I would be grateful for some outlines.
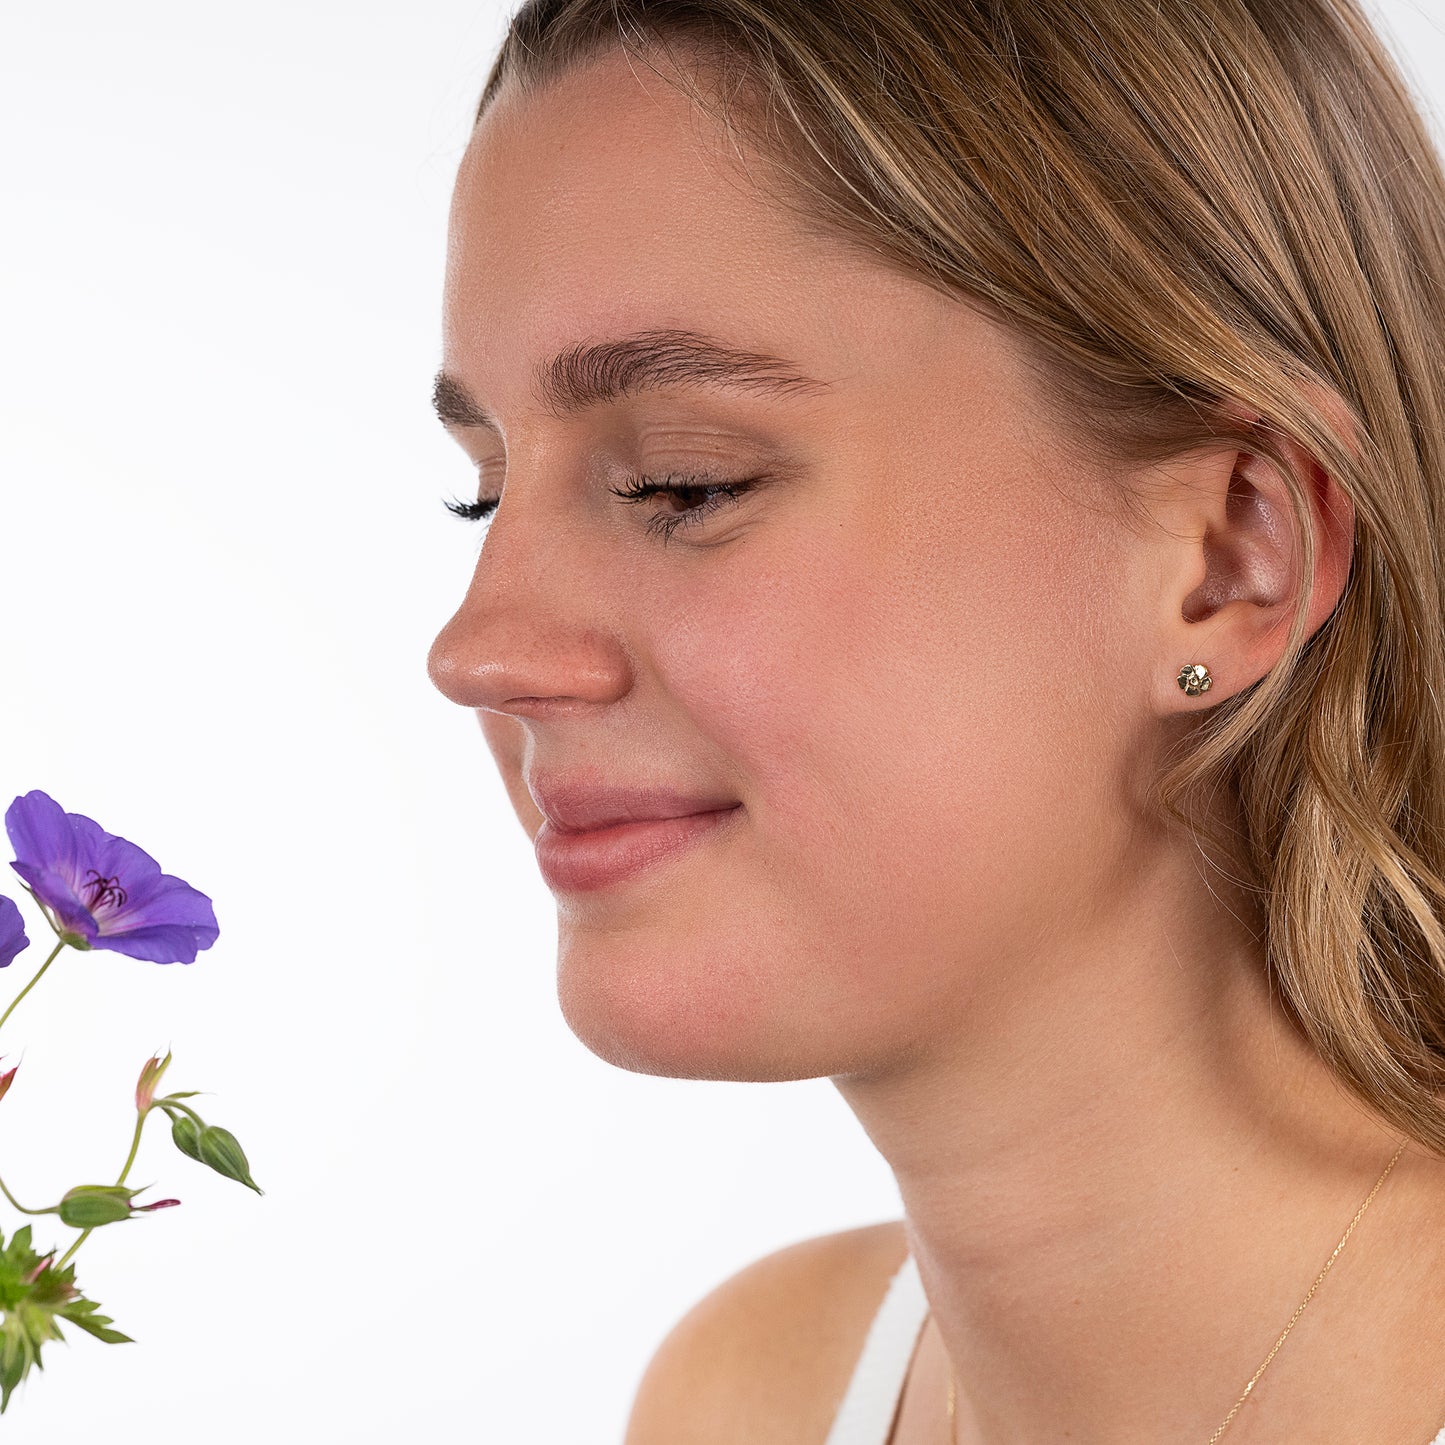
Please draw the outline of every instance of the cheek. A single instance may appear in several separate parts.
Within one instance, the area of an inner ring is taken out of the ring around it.
[[[561,979],[568,1023],[599,1053],[628,1068],[685,1077],[802,1078],[860,1070],[891,1052],[904,1051],[1029,947],[1072,906],[1087,907],[1093,834],[1100,809],[1084,780],[1103,777],[1108,733],[1088,665],[1105,613],[1093,590],[1110,572],[1061,518],[988,528],[916,509],[904,519],[819,530],[814,540],[747,552],[747,577],[718,575],[652,639],[660,684],[729,767],[747,807],[746,827],[673,868],[665,891],[638,893],[635,910],[608,913],[609,929],[564,928]]]
[[[927,838],[935,838],[964,875],[994,876],[987,863],[1010,836],[1051,836],[1070,783],[1106,761],[1114,733],[1110,648],[1123,640],[1108,623],[1119,607],[1105,532],[1082,534],[1061,502],[983,516],[922,507],[841,524],[818,541],[781,548],[775,565],[755,565],[745,579],[733,579],[685,640],[671,634],[665,687],[687,705],[750,791],[754,823],[783,847],[796,840],[795,867],[824,876],[889,860],[916,859]]]

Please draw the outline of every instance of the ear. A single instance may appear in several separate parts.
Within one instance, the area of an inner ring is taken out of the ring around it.
[[[1230,443],[1196,452],[1168,466],[1167,527],[1161,531],[1162,590],[1155,693],[1159,713],[1166,715],[1212,707],[1264,677],[1285,651],[1296,593],[1304,571],[1304,549],[1297,539],[1287,483],[1272,461]],[[1306,636],[1312,636],[1333,610],[1348,580],[1353,557],[1355,512],[1349,496],[1302,445],[1277,433],[1306,500],[1315,544],[1315,577],[1307,603]],[[1358,457],[1360,449],[1354,421],[1336,392],[1312,386],[1309,391],[1347,447]],[[1176,681],[1180,670],[1188,664],[1204,664],[1213,680],[1206,692],[1189,697]],[[1263,422],[1232,406],[1226,412],[1234,421]]]

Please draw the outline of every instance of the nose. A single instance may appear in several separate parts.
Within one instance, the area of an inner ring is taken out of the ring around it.
[[[528,528],[520,514],[508,514],[506,532],[498,526],[502,508],[494,516],[464,601],[435,637],[427,657],[427,675],[443,695],[463,707],[530,717],[560,716],[590,703],[606,703],[624,695],[631,681],[626,649],[606,621],[606,568],[584,555],[587,544],[581,528]]]

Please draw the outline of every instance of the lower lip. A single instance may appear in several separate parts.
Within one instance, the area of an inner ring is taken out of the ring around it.
[[[578,833],[561,832],[546,820],[533,840],[539,868],[550,889],[571,892],[598,890],[629,878],[705,837],[739,811],[741,805],[674,818],[641,820]]]

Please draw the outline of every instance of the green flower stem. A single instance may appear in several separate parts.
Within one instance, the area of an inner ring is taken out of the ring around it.
[[[123,1185],[136,1157],[144,1125],[151,1108],[158,1106],[154,1103],[144,1111],[139,1112],[130,1151],[120,1174],[116,1181],[117,1186]],[[54,1267],[58,1269],[65,1265],[93,1230],[87,1228],[76,1238],[63,1256],[59,1259]]]
[[[19,1211],[28,1214],[36,1215],[58,1211],[58,1205],[42,1209],[29,1209],[19,1203],[0,1179],[0,1190],[8,1201]]]
[[[204,1122],[195,1110],[166,1097],[160,1100],[155,1101],[155,1106],[164,1108],[169,1115],[171,1110],[178,1110],[190,1116],[195,1122],[199,1128],[205,1128]]]
[[[53,1267],[57,1270],[64,1267],[79,1247],[88,1237],[93,1229],[87,1228],[74,1240],[69,1248]]]
[[[0,1014],[0,1025],[1,1027],[18,1004],[34,986],[64,946],[65,942],[61,939],[37,972],[10,1004],[3,1014]]]
[[[130,1170],[135,1160],[143,1129],[149,1109],[139,1112],[133,1136],[132,1144],[125,1164],[116,1182],[117,1186],[122,1185]]]

